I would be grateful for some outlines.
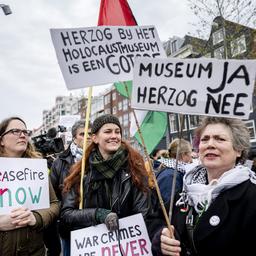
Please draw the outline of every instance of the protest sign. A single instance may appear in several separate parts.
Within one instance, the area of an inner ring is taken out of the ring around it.
[[[152,256],[151,247],[151,243],[149,239],[147,231],[142,214],[136,214],[119,220],[119,230],[114,231],[112,232],[108,231],[105,224],[95,226],[74,231],[71,232],[71,256],[128,256],[134,255],[147,256]],[[119,247],[118,236],[119,237],[120,245]],[[120,252],[121,249],[122,255]]]
[[[49,208],[49,193],[48,174],[47,163],[45,159],[12,158],[7,158],[1,157],[0,160],[0,214],[4,214],[9,213],[11,209],[23,206],[28,208],[31,210]]]
[[[156,30],[154,26],[102,26],[98,27],[79,28],[61,29],[50,29],[52,39],[55,49],[57,57],[67,88],[72,89],[87,87],[94,85],[100,85],[120,81],[131,80],[134,62],[134,58],[139,56],[150,57],[165,57],[166,55]]]
[[[201,58],[199,59],[188,59],[158,58],[154,59],[144,58],[136,58],[135,62],[132,98],[131,107],[139,109],[154,110],[168,112],[188,114],[218,116],[235,117],[243,119],[248,118],[249,116],[256,73],[256,60],[222,60]]]

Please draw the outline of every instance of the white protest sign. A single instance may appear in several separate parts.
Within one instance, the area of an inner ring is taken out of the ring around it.
[[[74,256],[81,256],[79,255],[88,256],[126,256],[137,255],[152,256],[151,248],[151,244],[144,221],[142,214],[136,214],[119,220],[119,231],[114,231],[112,232],[108,231],[105,224],[95,226],[74,231],[71,232],[71,255]],[[119,234],[120,248],[117,238]],[[120,252],[121,249],[122,255]]]
[[[203,58],[197,59],[188,59],[158,58],[154,59],[144,58],[136,58],[135,62],[133,86],[131,106],[134,108],[188,114],[235,117],[244,119],[249,117],[251,103],[256,74],[256,60],[227,60],[207,59]]]
[[[55,49],[57,57],[66,85],[68,89],[74,89],[86,87],[94,85],[99,85],[121,81],[132,80],[134,60],[135,56],[154,57],[165,57],[166,55],[156,30],[154,26],[100,26],[98,27],[77,28],[63,29],[50,29],[52,39]]]
[[[6,158],[0,157],[0,214],[4,214],[9,213],[11,209],[23,206],[28,208],[31,210],[49,208],[49,193],[48,174],[47,163],[45,159],[14,158]]]

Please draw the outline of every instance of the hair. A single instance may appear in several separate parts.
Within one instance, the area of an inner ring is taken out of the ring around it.
[[[85,120],[78,120],[80,121],[76,121],[73,125],[71,131],[73,139],[74,138],[76,137],[77,131],[79,128],[84,128],[85,126]]]
[[[222,124],[229,128],[231,132],[232,142],[234,150],[239,151],[241,152],[241,156],[237,158],[236,164],[237,163],[244,163],[248,156],[248,155],[250,148],[250,136],[249,131],[245,124],[242,120],[234,118],[214,117],[205,117],[202,121],[201,125],[195,130],[195,145],[198,149],[199,145],[201,136],[206,127],[211,124]]]
[[[170,142],[168,149],[170,159],[171,158],[176,158],[177,154],[178,147],[179,145],[179,152],[178,158],[180,159],[182,155],[183,154],[191,152],[192,148],[191,143],[188,141],[184,139],[175,138],[171,143]]]
[[[152,158],[156,157],[156,156],[158,153],[159,152],[162,150],[158,148],[156,149],[155,149],[151,152],[150,157]]]
[[[22,122],[25,126],[27,128],[25,121],[19,117],[17,117],[13,116],[15,117],[10,117],[3,120],[0,124],[0,141],[1,143],[2,138],[2,134],[4,134],[5,133],[7,128],[11,121],[16,120],[18,120]],[[40,158],[42,157],[40,153],[36,151],[34,147],[31,143],[32,142],[28,141],[27,148],[25,152],[24,152],[22,157],[29,158]],[[0,144],[0,155],[1,157],[4,156],[4,147]]]
[[[137,151],[128,144],[128,142],[122,141],[122,146],[127,150],[128,154],[128,167],[131,175],[132,181],[135,185],[137,187],[142,191],[146,192],[148,189],[147,182],[146,184],[145,180],[147,177],[147,172],[145,166],[145,164],[143,158],[138,151]],[[64,193],[69,191],[74,185],[80,198],[80,191],[79,193],[81,175],[82,159],[76,163],[72,166],[70,170],[70,174],[64,181]],[[89,157],[92,151],[96,149],[98,146],[93,141],[87,148],[84,154],[85,160],[85,174],[88,173],[89,167]]]

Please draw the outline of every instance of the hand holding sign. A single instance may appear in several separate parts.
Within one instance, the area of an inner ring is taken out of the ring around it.
[[[10,215],[12,219],[12,224],[16,226],[16,228],[23,227],[29,225],[29,226],[33,226],[36,224],[36,220],[34,215],[29,209],[24,207],[20,207],[20,208],[13,209]]]

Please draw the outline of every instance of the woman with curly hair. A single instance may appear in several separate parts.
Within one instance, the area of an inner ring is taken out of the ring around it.
[[[85,151],[85,176],[83,180],[84,196],[80,198],[79,188],[80,186],[81,161],[74,165],[71,169],[71,173],[65,180],[65,192],[63,198],[63,206],[61,212],[61,225],[67,231],[96,225],[101,223],[105,223],[110,231],[118,229],[118,218],[126,217],[141,212],[147,224],[147,219],[151,210],[147,183],[147,173],[145,169],[143,157],[126,142],[122,140],[122,129],[117,117],[108,114],[96,118],[92,125],[91,131],[92,133],[92,142]],[[80,199],[83,200],[83,210],[78,209]]]
[[[1,250],[0,255],[13,256],[19,255],[30,256],[45,256],[46,252],[43,237],[43,229],[46,227],[58,217],[59,211],[59,204],[51,184],[49,185],[50,204],[50,209],[31,210],[26,207],[18,207],[14,209],[8,214],[4,214],[0,215],[0,246]],[[26,124],[20,117],[11,117],[4,120],[0,123],[0,157],[17,158],[42,158],[40,153],[36,152],[32,144],[30,143],[29,138],[31,134],[31,130],[27,130]]]

